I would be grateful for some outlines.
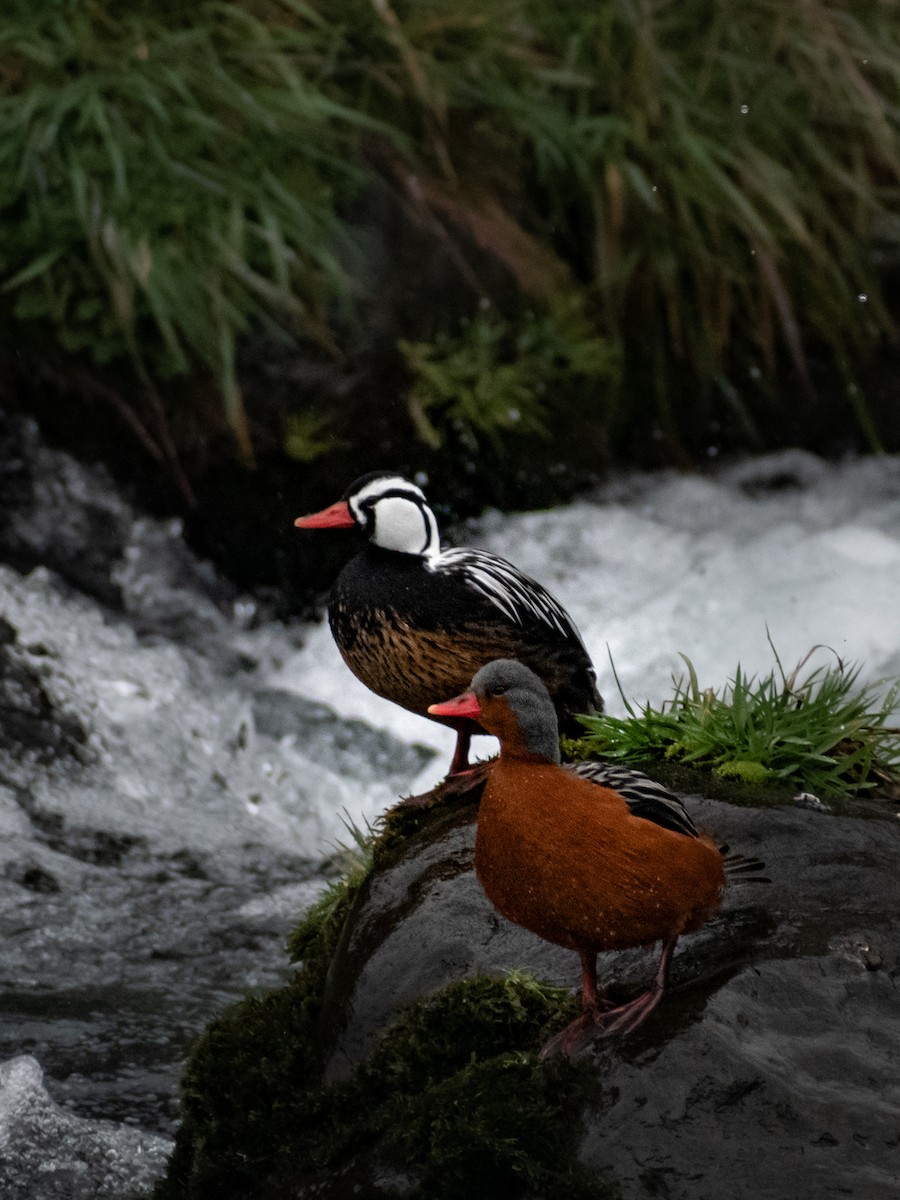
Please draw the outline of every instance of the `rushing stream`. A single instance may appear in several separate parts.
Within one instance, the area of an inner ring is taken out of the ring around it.
[[[349,839],[343,821],[370,821],[398,796],[427,787],[445,768],[452,736],[367,694],[342,665],[324,624],[302,628],[262,619],[248,600],[235,596],[184,548],[178,527],[135,514],[104,478],[38,446],[28,434],[45,483],[9,521],[5,545],[52,562],[88,558],[101,532],[109,551],[105,583],[88,594],[43,566],[25,573],[0,565],[0,1060],[33,1054],[55,1102],[80,1117],[105,1118],[170,1136],[176,1120],[176,1082],[189,1040],[223,1005],[287,977],[284,936],[336,867],[336,844]],[[884,458],[832,466],[793,452],[727,469],[710,478],[623,476],[596,496],[555,512],[506,517],[491,513],[465,537],[509,557],[550,586],[573,613],[594,656],[611,708],[622,711],[609,670],[607,646],[628,697],[664,699],[686,653],[706,685],[721,686],[739,661],[752,672],[772,666],[766,627],[787,669],[816,642],[863,664],[867,680],[900,673],[900,460]]]

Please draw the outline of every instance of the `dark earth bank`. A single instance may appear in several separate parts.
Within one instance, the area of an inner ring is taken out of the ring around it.
[[[278,344],[256,334],[245,339],[239,370],[255,445],[255,464],[243,463],[208,381],[188,380],[173,386],[158,412],[132,380],[101,377],[68,363],[21,369],[14,357],[0,364],[0,400],[9,414],[35,418],[48,445],[69,452],[84,464],[105,466],[132,503],[160,518],[179,517],[188,545],[234,583],[286,614],[307,613],[352,552],[351,539],[324,539],[312,553],[306,540],[288,536],[293,518],[332,503],[358,475],[384,467],[427,480],[429,498],[443,525],[473,516],[492,506],[508,511],[560,504],[606,478],[612,469],[674,467],[699,471],[732,457],[798,446],[828,458],[900,448],[900,409],[895,402],[900,349],[886,344],[860,377],[853,398],[835,365],[811,352],[805,380],[786,362],[779,368],[779,383],[752,423],[741,403],[707,403],[691,418],[692,393],[685,397],[678,444],[662,433],[648,396],[614,398],[599,393],[593,406],[555,395],[546,417],[547,435],[506,433],[473,442],[450,429],[437,449],[417,438],[406,395],[411,381],[395,341],[398,312],[434,314],[436,298],[449,295],[445,248],[418,244],[405,224],[403,238],[381,249],[373,294],[379,295],[379,314],[340,360]],[[329,415],[330,448],[320,458],[299,462],[286,453],[285,423],[297,412]],[[171,458],[149,454],[132,427],[135,418],[171,449]],[[16,459],[15,448],[0,440],[0,463]]]

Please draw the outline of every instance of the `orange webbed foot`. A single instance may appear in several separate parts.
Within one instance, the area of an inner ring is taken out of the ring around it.
[[[599,1007],[586,1010],[560,1033],[550,1040],[540,1051],[539,1058],[543,1060],[559,1055],[570,1058],[574,1058],[596,1041],[628,1034],[640,1026],[655,1008],[662,997],[663,989],[655,985],[625,1005],[603,1009]]]
[[[557,1056],[573,1058],[594,1041],[597,1035],[597,1027],[596,1022],[600,1014],[586,1011],[544,1045],[538,1055],[541,1061]]]

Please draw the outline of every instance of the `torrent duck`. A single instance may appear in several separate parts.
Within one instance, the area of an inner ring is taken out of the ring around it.
[[[720,907],[727,876],[753,877],[763,865],[759,861],[726,854],[709,837],[698,832],[677,799],[650,784],[642,801],[639,776],[625,769],[623,778],[628,786],[638,781],[637,792],[628,797],[600,782],[615,777],[616,768],[602,768],[592,779],[560,764],[555,708],[541,680],[520,662],[500,660],[479,669],[465,694],[432,706],[432,714],[474,719],[501,740],[500,756],[490,767],[478,815],[474,868],[488,898],[504,917],[553,943],[578,951],[583,968],[582,1015],[545,1046],[541,1057],[557,1053],[573,1056],[596,1038],[629,1033],[642,1023],[661,999],[678,937],[703,925]],[[662,941],[660,963],[650,987],[635,999],[616,1007],[609,1006],[597,991],[597,953],[649,945]]]
[[[413,712],[439,721],[457,730],[457,742],[450,768],[451,774],[467,769],[470,736],[483,731],[475,718],[428,713],[434,697],[462,691],[479,668],[495,658],[512,658],[527,664],[546,684],[562,731],[580,733],[574,714],[603,711],[593,665],[570,615],[546,589],[500,557],[477,549],[442,549],[436,519],[420,487],[398,475],[376,471],[355,481],[339,501],[318,513],[298,518],[294,524],[301,529],[357,527],[368,539],[363,549],[340,573],[332,589],[328,611],[331,630],[341,654],[351,671],[373,692]]]

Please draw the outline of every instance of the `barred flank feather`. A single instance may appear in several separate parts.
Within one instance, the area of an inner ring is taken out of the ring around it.
[[[765,870],[765,863],[759,858],[746,856],[730,851],[727,844],[719,845],[719,850],[723,857],[727,882],[732,885],[752,883],[771,883],[770,878],[763,874]]]
[[[699,837],[699,831],[679,798],[661,784],[636,769],[627,766],[598,761],[587,761],[566,765],[578,775],[592,782],[616,791],[624,798],[634,816],[652,821],[662,827],[694,838]]]

